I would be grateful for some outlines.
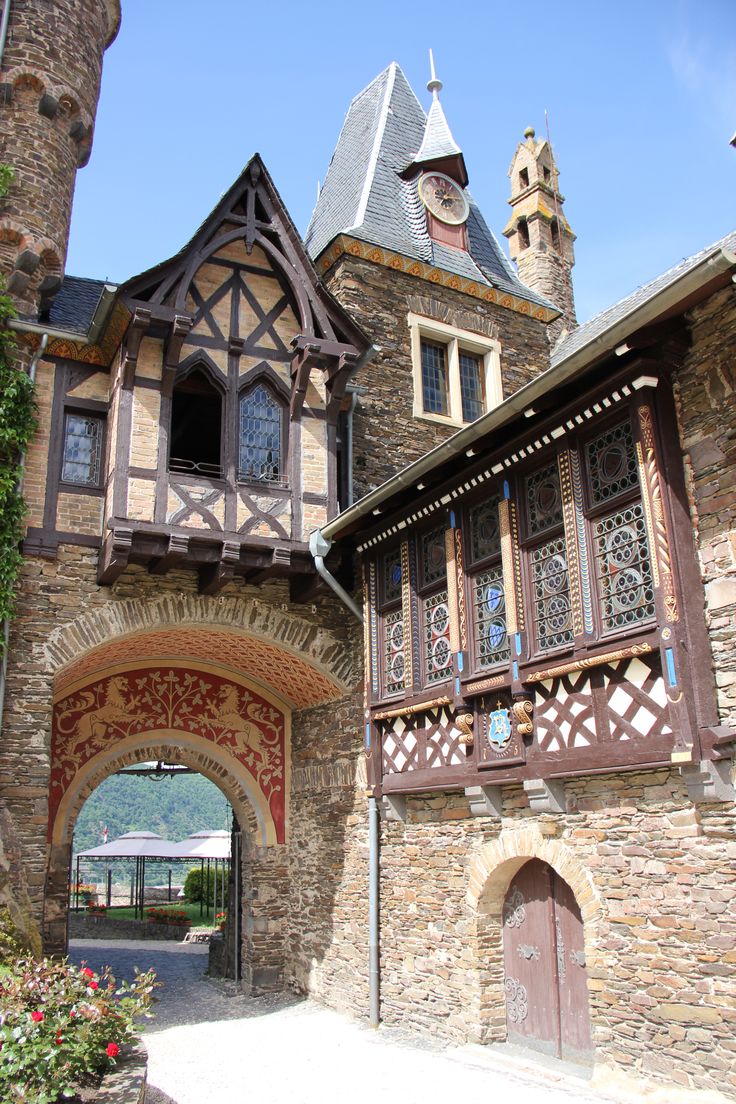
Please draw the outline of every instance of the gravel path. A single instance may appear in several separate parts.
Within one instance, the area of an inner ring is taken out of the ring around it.
[[[402,1104],[431,1104],[449,1100],[506,1100],[510,1092],[517,1104],[609,1104],[629,1097],[599,1094],[581,1080],[552,1069],[521,1063],[507,1052],[478,1047],[443,1050],[425,1041],[407,1040],[386,1028],[377,1032],[308,1001],[286,996],[248,998],[234,991],[232,984],[206,979],[207,947],[171,942],[152,942],[75,940],[70,944],[70,958],[98,969],[108,962],[117,978],[132,978],[134,964],[143,970],[153,965],[162,983],[154,1019],[146,1025],[143,1037],[149,1056],[147,1104],[311,1104],[327,1104],[348,1099],[351,1104],[375,1104],[376,1099],[398,1098]]]

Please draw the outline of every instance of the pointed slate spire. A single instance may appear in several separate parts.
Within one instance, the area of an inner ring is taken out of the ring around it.
[[[428,114],[422,142],[411,163],[402,175],[409,176],[419,169],[433,168],[447,173],[465,187],[469,181],[462,151],[455,141],[446,119],[439,97],[439,93],[443,86],[441,81],[437,78],[432,50],[429,50],[430,58],[431,77],[426,89],[432,93],[432,101]]]

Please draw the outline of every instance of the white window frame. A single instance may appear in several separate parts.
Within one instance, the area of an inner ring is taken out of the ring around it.
[[[468,424],[463,420],[459,357],[460,351],[481,357],[485,392],[484,414],[497,406],[503,401],[501,377],[501,346],[498,340],[409,312],[408,317],[410,332],[413,379],[413,416],[420,419],[455,426]],[[448,381],[448,415],[424,411],[423,404],[421,341],[425,340],[444,346],[446,350]]]

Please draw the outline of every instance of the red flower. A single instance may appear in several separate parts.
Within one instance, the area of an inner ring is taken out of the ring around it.
[[[56,1045],[60,1045],[61,1044],[63,1040],[63,1036],[62,1036],[60,1031],[57,1031],[55,1039],[55,1043]]]
[[[98,990],[99,986],[97,981],[91,981],[89,984],[89,989],[94,990]]]
[[[113,1058],[119,1055],[119,1047],[115,1043],[109,1042],[106,1048],[106,1053],[108,1057]]]
[[[31,1018],[33,1022],[39,1023],[44,1020],[44,1014],[40,1011],[31,1011]]]
[[[94,972],[89,968],[83,968],[81,972],[84,976],[90,978],[94,977]]]

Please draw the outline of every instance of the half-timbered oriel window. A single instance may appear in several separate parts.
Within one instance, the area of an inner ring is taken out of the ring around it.
[[[382,657],[381,697],[426,690],[460,675],[460,681],[491,672],[498,685],[512,681],[512,669],[533,669],[546,654],[569,654],[630,631],[647,630],[655,618],[655,595],[647,523],[640,482],[640,464],[629,418],[610,424],[595,434],[571,434],[536,463],[498,482],[490,478],[457,515],[460,528],[456,539],[449,510],[439,510],[433,528],[411,530],[403,537],[407,564],[417,564],[403,588],[400,549],[378,555],[380,653]],[[454,664],[453,623],[465,654]],[[418,644],[418,663],[411,672],[413,640]]]

